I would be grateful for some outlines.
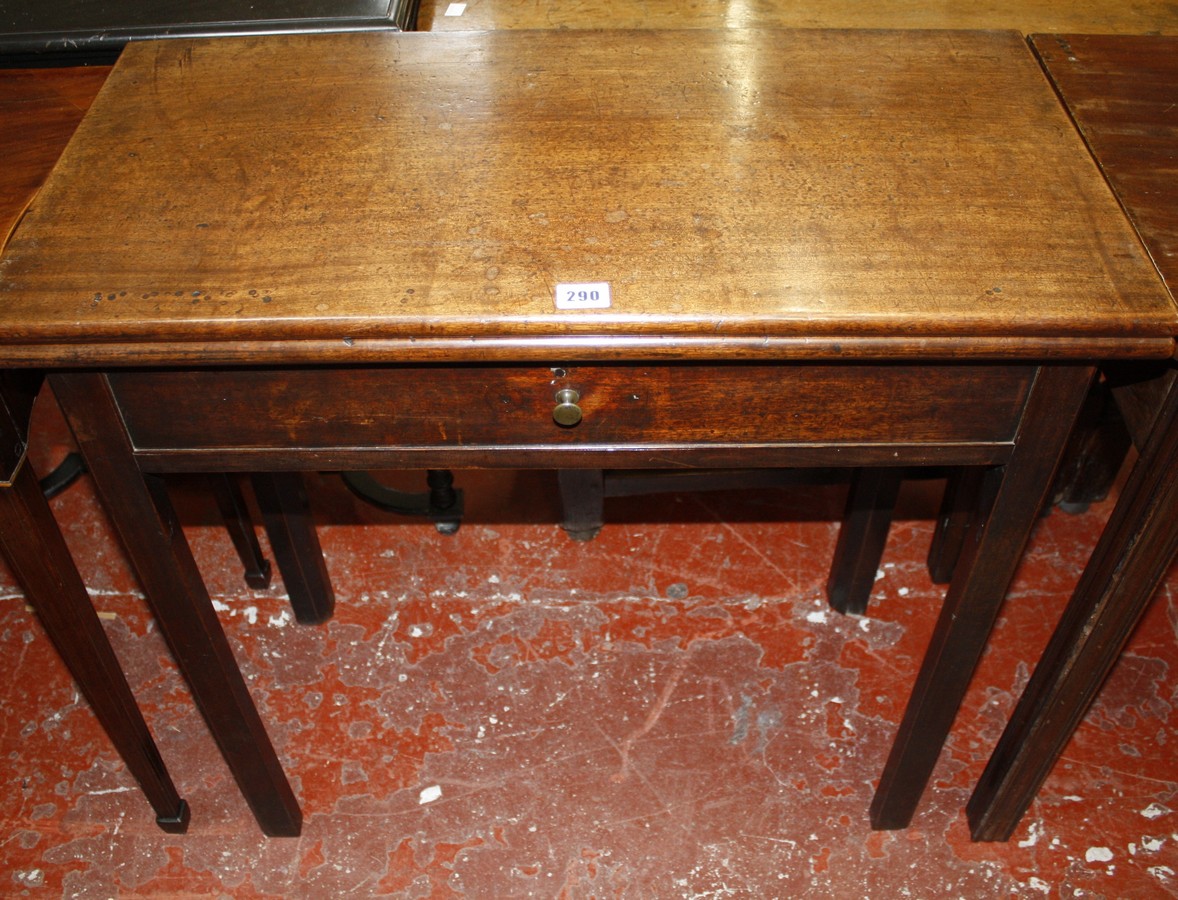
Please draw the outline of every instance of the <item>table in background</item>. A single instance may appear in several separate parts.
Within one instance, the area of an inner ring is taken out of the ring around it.
[[[1096,360],[1168,357],[1176,309],[1019,35],[1013,33],[732,31],[325,35],[130,44],[16,238],[0,274],[9,294],[0,362],[47,371],[164,633],[234,774],[267,833],[296,834],[300,812],[231,653],[158,476],[167,472],[506,466],[539,468],[973,465],[987,468],[987,505],[959,562],[870,813],[875,827],[905,827],[935,764],[1049,484]]]
[[[129,41],[171,37],[210,37],[246,34],[310,33],[379,30],[413,30],[420,0],[252,0],[247,4],[233,0],[105,0],[0,0],[0,60],[6,65],[111,63]]]
[[[1173,363],[1145,382],[1139,371],[1109,372],[1113,381],[1127,381],[1116,391],[1140,454],[1083,576],[968,805],[974,839],[1008,840],[1097,694],[1178,552],[1178,386]],[[1178,38],[1153,36],[1034,35],[1030,42],[1172,293],[1178,284]]]
[[[420,0],[262,0],[245,7],[222,0],[137,0],[109,3],[68,0],[58,3],[0,0],[0,158],[5,162],[0,181],[0,248],[6,242],[109,72],[109,66],[129,41],[164,37],[405,30],[414,28]],[[188,807],[180,801],[105,638],[49,510],[37,495],[37,479],[24,460],[32,402],[39,380],[11,376],[0,380],[0,441],[16,454],[0,473],[0,501],[4,509],[0,535],[5,554],[37,610],[45,628],[130,770],[139,779],[165,830],[183,830],[188,821]]]
[[[152,804],[161,827],[174,833],[186,830],[189,808],[179,797],[119,665],[30,464],[27,456],[29,419],[41,379],[37,372],[0,373],[0,550],[25,592],[44,628],[116,749]],[[0,69],[0,228],[0,250],[68,140],[105,77],[105,68],[25,71]]]

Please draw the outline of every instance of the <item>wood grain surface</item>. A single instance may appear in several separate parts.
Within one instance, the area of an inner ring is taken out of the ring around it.
[[[1178,289],[1178,147],[1178,37],[1073,35],[1033,35],[1030,40],[1102,169],[1138,231],[1171,291]]]
[[[72,67],[56,69],[0,69],[0,174],[0,249],[52,168],[109,73],[109,67]]]
[[[1169,0],[1137,0],[1117,2],[1090,0],[945,0],[935,3],[915,3],[910,0],[823,0],[819,2],[784,2],[780,0],[548,0],[530,3],[519,0],[469,0],[459,5],[447,0],[423,0],[418,18],[418,29],[440,31],[551,28],[738,28],[763,27],[818,28],[1004,29],[1016,28],[1025,34],[1046,31],[1137,34],[1157,33],[1178,34],[1178,8]],[[446,15],[451,6],[463,6],[462,13]]]
[[[332,453],[412,448],[406,457],[450,458],[488,464],[514,450],[520,458],[545,452],[550,463],[568,462],[593,448],[621,457],[621,448],[637,446],[667,467],[679,464],[688,444],[708,455],[736,446],[747,447],[746,461],[760,448],[775,465],[783,465],[787,447],[828,448],[835,465],[866,458],[852,448],[868,444],[876,451],[875,461],[894,462],[898,453],[920,445],[941,459],[989,465],[1007,460],[1035,370],[1028,366],[743,365],[674,365],[572,367],[558,370],[536,366],[414,366],[113,372],[107,379],[137,454],[187,458],[190,465],[270,468],[298,449],[310,462]],[[562,427],[552,420],[558,390],[575,389],[584,418],[574,427]]]
[[[966,810],[974,840],[1009,840],[1108,677],[1178,553],[1178,393],[1174,369],[1116,392],[1139,452],[1113,512],[1070,601],[972,795]],[[1165,37],[1062,35],[1032,35],[1031,43],[1170,287],[1178,281],[1178,40]]]
[[[1175,321],[1175,307],[1022,40],[1014,33],[694,30],[677,32],[513,32],[453,35],[327,35],[147,43],[130,46],[0,264],[5,304],[5,359],[27,364],[225,359],[299,359],[301,343],[316,341],[315,362],[412,353],[420,340],[446,359],[477,359],[574,339],[564,359],[617,353],[617,343],[691,339],[686,355],[723,356],[729,342],[765,342],[767,355],[1164,356]],[[569,312],[553,309],[556,283],[610,282],[613,307]]]

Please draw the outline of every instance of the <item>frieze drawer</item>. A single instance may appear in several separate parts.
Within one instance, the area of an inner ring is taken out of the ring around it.
[[[209,452],[236,446],[256,454],[297,448],[354,451],[507,448],[544,450],[592,448],[845,445],[1006,445],[1011,441],[1035,368],[976,365],[872,365],[652,364],[551,367],[525,366],[398,366],[347,368],[117,371],[108,376],[137,453]],[[501,454],[501,464],[516,464]]]

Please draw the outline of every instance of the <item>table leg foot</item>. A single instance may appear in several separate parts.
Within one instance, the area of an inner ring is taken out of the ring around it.
[[[903,475],[903,469],[884,467],[856,469],[850,488],[827,585],[828,602],[839,613],[865,615],[886,542]]]
[[[258,473],[251,476],[254,490],[263,514],[265,528],[297,621],[302,624],[320,624],[329,620],[334,613],[334,594],[310,510],[302,475],[298,473]]]
[[[244,569],[244,578],[248,586],[256,590],[262,590],[269,587],[271,579],[271,564],[262,553],[252,518],[250,514],[241,487],[235,475],[223,474],[209,476],[209,482],[224,524]]]
[[[571,540],[582,542],[590,541],[599,533],[604,523],[604,471],[599,469],[570,469],[557,471],[562,509],[562,527]]]
[[[169,816],[157,816],[156,821],[159,828],[166,833],[175,834],[183,834],[187,832],[190,821],[190,810],[186,801],[180,800],[178,812]]]

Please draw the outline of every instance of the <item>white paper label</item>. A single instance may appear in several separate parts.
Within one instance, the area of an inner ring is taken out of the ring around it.
[[[610,283],[600,283],[564,283],[556,285],[555,304],[558,309],[565,309],[572,310],[610,308],[611,302]]]
[[[444,13],[444,16],[454,17],[461,16],[465,11],[466,7],[466,3],[450,3],[447,7]]]

